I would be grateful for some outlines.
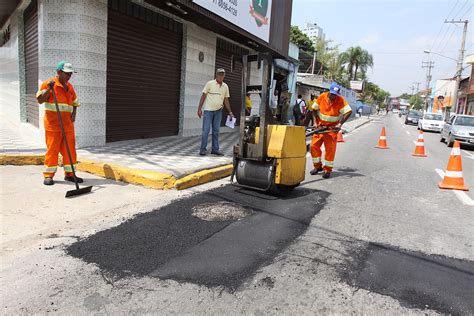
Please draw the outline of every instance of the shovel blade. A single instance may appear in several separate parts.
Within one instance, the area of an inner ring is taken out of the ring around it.
[[[92,186],[87,186],[89,187],[85,187],[78,189],[67,191],[65,197],[71,197],[80,195],[84,194],[89,193],[91,192]]]

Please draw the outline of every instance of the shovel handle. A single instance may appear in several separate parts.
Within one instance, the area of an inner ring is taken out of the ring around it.
[[[74,179],[75,185],[77,190],[79,190],[79,186],[77,180],[75,170],[73,164],[72,158],[66,136],[59,108],[56,95],[54,89],[54,85],[51,90],[55,104],[61,131],[63,136],[63,140],[65,144],[70,164]]]

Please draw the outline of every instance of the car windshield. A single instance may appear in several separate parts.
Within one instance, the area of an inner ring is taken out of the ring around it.
[[[419,112],[414,112],[416,111],[411,112],[410,110],[409,115],[410,116],[416,117],[420,117],[423,115]]]
[[[429,120],[436,120],[441,121],[443,120],[442,115],[436,114],[426,114],[424,117],[424,119]]]
[[[474,117],[457,117],[457,118],[454,123],[454,125],[466,126],[470,126],[474,127]]]

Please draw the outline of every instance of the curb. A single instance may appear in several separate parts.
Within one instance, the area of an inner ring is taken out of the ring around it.
[[[181,190],[189,188],[195,186],[203,184],[226,177],[232,175],[233,165],[231,164],[219,167],[205,170],[194,173],[183,177],[175,181],[174,186],[177,190]]]
[[[7,155],[3,154],[1,155],[0,156],[0,165],[15,165],[19,166],[24,165],[43,165],[44,163],[44,155],[20,155],[22,154],[14,155]]]
[[[133,184],[138,184],[155,189],[172,189],[177,179],[173,175],[159,172],[127,168],[117,165],[86,160],[80,160],[77,165],[77,170],[94,174],[106,178]]]
[[[371,118],[361,124],[354,127],[349,133],[352,132],[357,129],[373,121],[373,119]]]

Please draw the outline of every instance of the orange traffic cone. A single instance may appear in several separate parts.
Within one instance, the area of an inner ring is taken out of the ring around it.
[[[389,147],[387,146],[386,135],[385,127],[383,127],[381,133],[378,144],[376,147],[377,148],[384,149],[388,149]]]
[[[337,135],[337,142],[345,142],[345,140],[344,140],[342,131],[339,131]]]
[[[415,151],[413,154],[413,156],[423,157],[427,157],[424,150],[424,139],[423,132],[424,131],[420,130],[417,142],[416,143]]]
[[[469,190],[468,186],[464,184],[463,176],[462,171],[462,166],[460,146],[459,142],[456,140],[453,146],[445,175],[443,181],[438,184],[439,188],[443,189],[447,189],[462,190],[467,191]]]

